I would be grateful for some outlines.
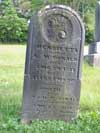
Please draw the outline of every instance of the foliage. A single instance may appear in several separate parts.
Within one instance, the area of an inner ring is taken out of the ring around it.
[[[14,2],[14,4],[13,6],[12,0],[4,0],[3,1],[0,5],[0,32],[1,30],[0,37],[0,41],[4,42],[5,41],[16,42],[26,41],[27,29],[27,19],[31,19],[30,18],[35,10],[39,10],[44,6],[48,4],[64,4],[71,7],[78,12],[83,19],[84,23],[85,23],[86,33],[86,41],[88,44],[94,41],[94,27],[95,18],[93,14],[95,14],[95,12],[96,0],[60,0],[13,0]],[[15,11],[14,5],[15,5],[16,9]],[[16,11],[17,9],[17,13]]]
[[[89,112],[91,113],[87,113],[81,114],[79,115],[78,120],[68,123],[66,123],[62,121],[41,121],[37,120],[33,121],[31,125],[23,125],[18,122],[20,120],[16,117],[12,118],[13,117],[8,117],[4,122],[0,124],[0,129],[2,133],[5,133],[6,131],[10,131],[10,133],[68,133],[66,132],[71,133],[99,133],[100,131],[100,125],[99,127],[100,119],[100,113],[98,112]]]
[[[1,31],[0,34],[0,41],[3,42],[21,42],[26,40],[27,26],[27,21],[23,18],[19,18],[16,12],[15,8],[14,8],[11,0],[4,0],[0,5],[0,30]]]
[[[3,42],[19,42],[26,41],[27,26],[27,25],[26,21],[22,18],[18,18],[17,16],[5,16],[4,18],[3,16],[1,20],[0,18],[0,32],[1,30],[0,35],[0,41]]]
[[[32,14],[31,10],[32,12],[31,7],[32,9],[31,4],[31,0],[14,0],[14,5],[16,8],[18,15],[19,16],[23,17],[27,19],[29,19],[32,15]]]
[[[77,120],[73,122],[69,123],[67,123],[60,121],[38,121],[40,120],[33,121],[31,125],[24,125],[20,124],[21,108],[22,95],[23,81],[24,66],[25,52],[25,45],[0,45],[0,133],[99,133],[100,131],[100,80],[100,76],[99,71],[100,73],[100,68],[91,67],[86,64],[84,64],[83,69],[82,88],[81,95],[81,103],[80,101],[81,106],[80,110],[81,110],[80,114]]]
[[[42,5],[51,4],[64,4],[68,6],[70,6],[77,11],[81,11],[81,13],[83,9],[85,13],[87,10],[91,10],[92,8],[92,11],[95,6],[96,2],[96,0],[90,0],[92,1],[86,0],[82,1],[84,0],[32,0],[33,8],[34,10],[35,8],[35,7],[39,9]]]
[[[91,11],[87,11],[84,16],[85,25],[86,35],[86,41],[88,44],[93,43],[94,39],[95,23],[95,12],[93,11],[89,12]],[[91,16],[91,17],[90,18],[90,16]]]

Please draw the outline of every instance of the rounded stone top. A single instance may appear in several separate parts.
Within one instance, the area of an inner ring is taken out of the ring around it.
[[[58,10],[62,9],[61,10],[63,9],[64,11],[68,11],[72,13],[73,16],[74,14],[81,23],[83,27],[84,27],[83,23],[80,17],[76,11],[75,11],[70,7],[64,5],[60,5],[56,4],[57,5],[48,5],[41,9],[38,14],[40,16],[46,11],[53,9],[60,9]]]
[[[82,33],[83,38],[82,36],[82,40],[84,43],[84,36],[85,32],[84,29],[84,25],[79,15],[72,9],[71,8],[64,5],[47,5],[47,6],[41,9],[38,13],[39,21],[41,26],[42,32],[43,37],[49,42],[56,43],[64,43],[66,41],[71,43],[72,37],[74,38],[72,39],[77,38],[78,35],[81,29],[82,32],[83,34]],[[72,31],[76,31],[76,33],[74,32]],[[78,29],[80,28],[80,30]]]

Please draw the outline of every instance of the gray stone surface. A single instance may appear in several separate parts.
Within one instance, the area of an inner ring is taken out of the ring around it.
[[[87,62],[92,66],[98,67],[96,66],[100,67],[100,54],[90,54],[88,55],[87,55],[84,57]]]
[[[95,21],[96,19],[95,32],[94,43],[89,45],[89,51],[87,56],[86,54],[84,58],[90,65],[100,67],[100,1],[98,1],[97,4],[96,10],[96,14],[95,17],[96,15],[95,19],[96,17]]]
[[[25,74],[24,81],[23,103],[22,110],[22,122],[24,123],[34,119],[47,120],[60,120],[69,121],[75,119],[77,116],[77,112],[79,108],[80,91],[81,85],[81,71],[83,54],[84,32],[84,27],[82,22],[79,16],[70,8],[65,6],[55,5],[53,6],[47,6],[35,14],[33,16],[30,22],[28,41],[26,56]]]
[[[100,54],[100,1],[98,1],[97,4],[95,14],[95,32],[94,43],[89,45],[89,54],[96,54],[94,53]]]
[[[95,13],[95,32],[94,43],[89,45],[89,54],[94,54],[95,53],[100,54],[100,1],[98,0]]]
[[[95,42],[95,44],[90,44],[89,47],[88,53],[91,54],[100,54],[100,42]]]
[[[96,18],[95,16],[96,20],[95,18],[96,23],[95,28],[95,42],[100,42],[100,0],[98,0],[96,8],[96,16],[95,14]]]

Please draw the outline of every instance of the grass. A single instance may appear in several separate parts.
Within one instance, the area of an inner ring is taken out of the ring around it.
[[[25,45],[0,45],[0,133],[99,133],[100,131],[100,80],[100,68],[95,68],[91,67],[86,64],[83,65],[83,70],[82,87],[80,105],[80,113],[78,119],[75,121],[67,124],[61,121],[40,121],[38,120],[33,122],[30,126],[26,125],[23,125],[19,123],[21,111],[22,92],[23,84],[24,67],[25,57]]]
[[[84,64],[83,67],[83,71],[82,84],[81,99],[81,103],[80,101],[81,106],[81,110],[87,110],[91,111],[92,109],[92,111],[99,110],[100,112],[100,68],[91,67],[86,64]]]

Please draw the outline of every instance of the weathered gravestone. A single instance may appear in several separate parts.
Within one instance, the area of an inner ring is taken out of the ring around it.
[[[32,18],[30,22],[27,51],[26,58],[25,72],[24,87],[23,101],[22,122],[26,123],[33,119],[48,120],[46,119],[53,120],[61,120],[68,121],[76,118],[79,106],[81,79],[81,74],[82,56],[84,37],[84,28],[82,23],[79,17],[76,12],[69,8],[65,6],[55,5],[53,6],[47,6],[43,9],[35,14]]]
[[[89,45],[89,51],[88,55],[85,56],[85,60],[91,65],[93,66],[97,66],[100,67],[100,1],[98,0],[96,8],[95,19],[96,17],[95,22],[95,32],[94,43]]]

